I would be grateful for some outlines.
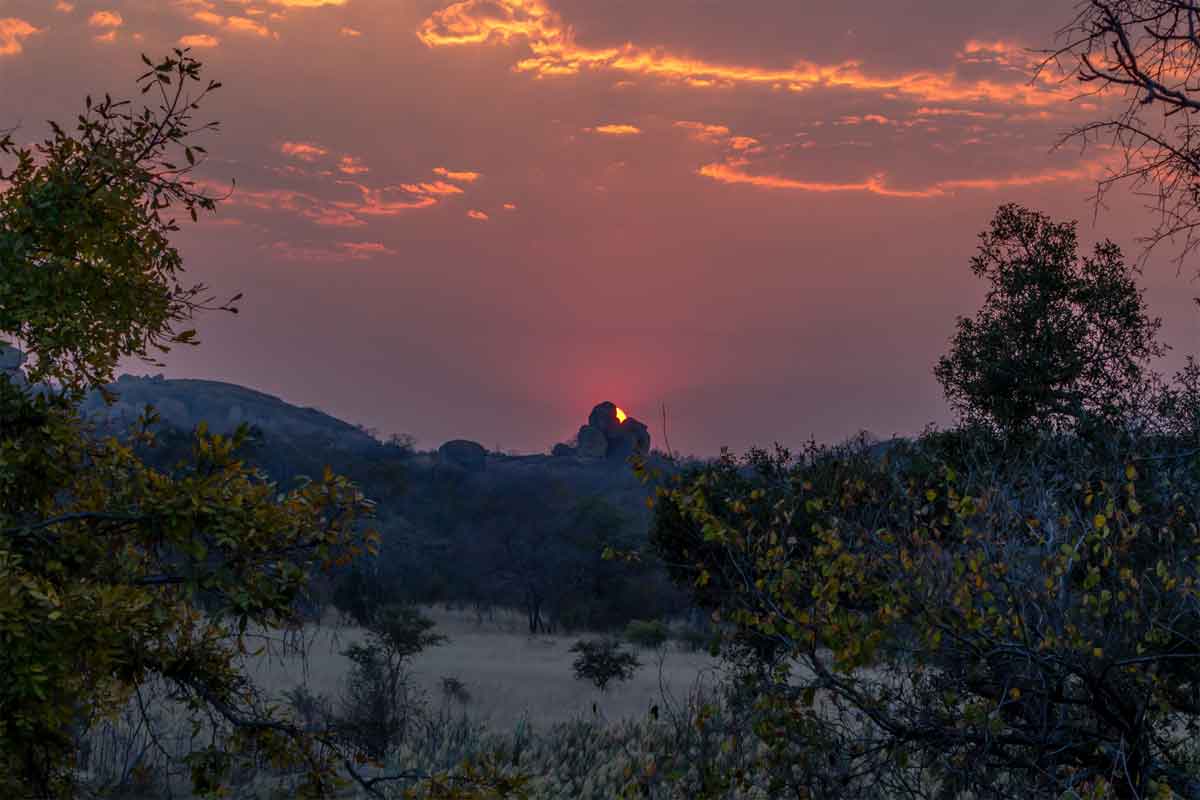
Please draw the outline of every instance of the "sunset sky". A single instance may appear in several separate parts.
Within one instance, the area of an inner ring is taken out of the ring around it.
[[[381,0],[0,0],[0,129],[19,124],[17,139],[39,139],[46,119],[72,120],[87,92],[132,96],[141,51],[154,56],[188,45],[223,86],[200,113],[223,124],[199,177],[216,190],[238,184],[217,214],[177,236],[191,276],[224,295],[246,292],[240,316],[210,315],[200,320],[202,347],[171,353],[165,375],[234,381],[387,433],[411,432],[423,447],[461,436],[507,450],[538,452],[574,434],[595,403],[610,399],[646,423],[660,446],[659,403],[669,407],[671,445],[685,452],[714,455],[721,446],[839,440],[863,428],[885,437],[951,421],[930,366],[945,349],[957,315],[974,313],[985,290],[967,269],[977,238],[999,204],[1014,201],[1080,224],[1084,242],[1110,237],[1134,255],[1154,219],[1126,189],[1118,189],[1094,225],[1090,195],[1115,154],[1104,149],[1050,151],[1063,130],[1113,111],[1115,99],[1084,98],[1052,72],[1030,84],[1031,48],[1046,48],[1073,14],[1074,0],[800,2],[793,0]],[[1192,263],[1178,276],[1167,249],[1146,263],[1148,300],[1174,350],[1166,369],[1200,348]],[[161,371],[131,362],[131,372]]]

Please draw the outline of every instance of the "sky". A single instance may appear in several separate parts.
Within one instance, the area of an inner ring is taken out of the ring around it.
[[[238,382],[387,434],[409,433],[425,448],[462,437],[505,451],[541,452],[575,434],[594,404],[609,399],[649,425],[655,446],[663,445],[662,407],[672,448],[702,456],[759,445],[838,441],[863,429],[883,438],[953,421],[930,368],[947,346],[957,316],[974,314],[987,288],[971,275],[968,262],[997,205],[1013,201],[1079,224],[1084,244],[1109,237],[1134,257],[1155,219],[1127,189],[1117,189],[1099,214],[1090,196],[1116,154],[1104,148],[1054,147],[1066,129],[1112,112],[1118,98],[1086,97],[1051,71],[1031,80],[1031,69],[1073,16],[1074,0],[804,2],[769,0],[0,0],[0,128],[18,126],[17,140],[41,139],[48,119],[71,121],[88,93],[133,97],[142,52],[155,57],[186,46],[224,86],[204,103],[198,117],[222,122],[197,177],[216,192],[235,187],[216,214],[184,228],[175,239],[191,276],[225,297],[244,291],[240,315],[210,314],[199,319],[200,347],[174,350],[162,368],[129,362],[127,371]],[[1193,265],[1179,268],[1164,250],[1147,260],[1143,281],[1152,313],[1163,317],[1169,370],[1200,347]]]

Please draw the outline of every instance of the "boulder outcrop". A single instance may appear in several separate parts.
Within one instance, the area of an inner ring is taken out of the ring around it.
[[[578,455],[588,458],[605,458],[622,461],[634,454],[648,454],[650,449],[650,436],[647,426],[634,418],[627,416],[621,420],[616,404],[606,401],[595,406],[589,416],[588,424],[580,428],[578,439]]]
[[[585,425],[580,428],[577,438],[577,453],[580,457],[592,459],[604,458],[607,454],[608,445],[607,439],[601,430],[590,425]]]
[[[487,452],[485,448],[477,442],[459,439],[446,442],[438,450],[439,457],[442,463],[461,468],[469,472],[478,472],[485,469]]]

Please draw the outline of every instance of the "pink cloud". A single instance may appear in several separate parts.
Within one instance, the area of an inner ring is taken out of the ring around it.
[[[475,209],[471,209],[466,212],[466,216],[474,220],[482,221],[486,221],[490,219],[489,215],[482,211]]]
[[[284,155],[308,162],[313,162],[324,156],[328,155],[328,149],[320,145],[314,143],[285,141],[280,146],[280,150]]]
[[[220,39],[214,36],[207,34],[192,34],[180,37],[178,44],[182,47],[186,47],[202,49],[214,48],[220,45]]]
[[[332,262],[365,261],[384,255],[396,255],[397,251],[379,242],[339,242],[329,246],[296,244],[284,241],[276,241],[267,248],[284,260],[314,262]]]
[[[938,181],[923,187],[908,189],[898,188],[888,185],[885,175],[879,174],[862,181],[840,182],[807,181],[775,175],[755,175],[740,169],[744,164],[718,163],[703,165],[696,173],[721,183],[751,185],[759,188],[824,193],[863,192],[887,197],[906,198],[935,198],[953,194],[955,190],[996,190],[1005,188],[1033,186],[1054,183],[1096,179],[1102,173],[1103,165],[1099,162],[1089,162],[1079,167],[1050,169],[1038,172],[997,177],[984,177]]]
[[[638,135],[642,133],[641,129],[636,126],[628,124],[606,124],[598,126],[584,129],[586,131],[604,135],[619,136],[629,136]]]
[[[95,28],[116,28],[121,27],[124,23],[123,17],[119,12],[106,10],[102,10],[96,12],[91,15],[88,21],[89,26]]]
[[[23,51],[23,40],[43,31],[24,20],[16,18],[0,18],[0,56],[18,55]]]
[[[453,171],[443,167],[434,167],[433,172],[438,175],[457,182],[470,183],[474,182],[481,176],[480,173],[471,171]]]
[[[689,130],[691,138],[706,143],[718,143],[729,137],[731,132],[727,126],[685,120],[675,122],[674,126]]]

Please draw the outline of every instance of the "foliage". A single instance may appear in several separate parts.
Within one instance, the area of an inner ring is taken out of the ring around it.
[[[642,664],[634,653],[624,651],[619,641],[611,639],[599,639],[597,640],[578,640],[569,651],[578,654],[572,666],[576,678],[580,680],[588,680],[603,692],[607,691],[609,683],[613,681],[623,682],[629,680]]]
[[[311,577],[375,546],[375,536],[359,524],[371,507],[354,485],[330,471],[285,493],[237,456],[248,432],[223,437],[198,429],[186,459],[167,473],[145,463],[134,452],[154,446],[152,411],[126,440],[92,438],[76,413],[81,392],[108,380],[119,357],[144,355],[193,338],[177,326],[203,305],[200,288],[179,285],[180,258],[165,239],[176,225],[165,217],[176,204],[190,213],[213,208],[213,200],[197,192],[186,176],[197,159],[190,114],[215,83],[192,97],[188,87],[200,80],[200,64],[179,50],[141,77],[142,93],[159,92],[160,107],[135,112],[125,101],[89,102],[74,136],[53,125],[54,135],[30,154],[5,139],[0,149],[17,160],[0,201],[0,330],[18,337],[33,355],[32,378],[57,380],[58,387],[22,388],[0,378],[0,675],[0,788],[18,797],[74,796],[77,740],[87,727],[114,718],[152,682],[164,682],[210,743],[188,757],[197,792],[218,792],[241,755],[304,771],[303,793],[330,792],[336,782],[332,755],[319,736],[281,722],[239,668],[248,625],[281,626],[289,623]],[[182,152],[180,167],[167,160],[174,149]]]
[[[201,64],[177,50],[176,55],[156,64],[144,59],[150,69],[138,79],[143,94],[154,92],[160,99],[159,107],[134,110],[129,101],[88,99],[74,135],[52,122],[52,135],[32,149],[17,146],[10,135],[0,138],[0,154],[16,160],[13,168],[0,174],[9,185],[0,200],[0,331],[19,338],[34,355],[30,376],[33,380],[54,379],[76,390],[109,382],[119,357],[164,352],[173,344],[194,342],[195,331],[178,327],[209,302],[203,285],[181,285],[182,259],[167,237],[179,227],[164,214],[178,204],[195,220],[198,210],[214,210],[215,199],[200,192],[187,176],[206,153],[193,137],[216,128],[216,123],[194,125],[192,111],[220,83],[208,82],[196,97],[188,96],[189,84],[200,81]]]
[[[667,627],[664,623],[658,620],[631,620],[624,629],[624,638],[637,646],[654,649],[660,647],[667,641],[669,634]]]
[[[371,760],[381,761],[390,749],[397,745],[407,731],[415,705],[408,686],[407,661],[426,648],[446,642],[446,637],[430,632],[436,624],[412,607],[387,605],[378,609],[367,622],[367,640],[365,644],[354,644],[341,653],[353,662],[336,727],[353,746]]]
[[[712,557],[696,560],[696,569],[721,575],[726,588],[714,615],[745,633],[771,637],[782,656],[770,669],[745,670],[745,679],[774,723],[763,726],[764,741],[786,761],[796,749],[833,742],[848,783],[829,796],[1051,796],[1102,790],[1116,797],[1145,797],[1168,788],[1187,798],[1199,792],[1187,744],[1200,722],[1199,598],[1200,528],[1192,499],[1200,490],[1200,465],[1171,451],[1123,452],[1103,462],[1076,440],[1060,437],[1037,448],[1018,469],[1003,462],[954,463],[918,444],[902,458],[863,457],[829,492],[818,491],[810,477],[843,460],[839,453],[814,453],[797,464],[770,502],[755,490],[735,489],[715,499],[704,472],[660,497],[701,531]],[[802,512],[810,522],[806,544],[794,526]]]
[[[998,209],[971,265],[972,272],[991,283],[985,302],[974,318],[959,318],[950,352],[940,359],[934,371],[953,407],[966,419],[992,425],[1006,434],[1028,434],[1030,430],[1126,423],[1137,411],[1151,381],[1145,365],[1151,358],[1162,355],[1165,349],[1154,341],[1161,321],[1149,318],[1135,276],[1137,270],[1124,262],[1119,248],[1111,242],[1097,243],[1092,257],[1078,258],[1075,223],[1054,223],[1045,215],[1010,204]]]

